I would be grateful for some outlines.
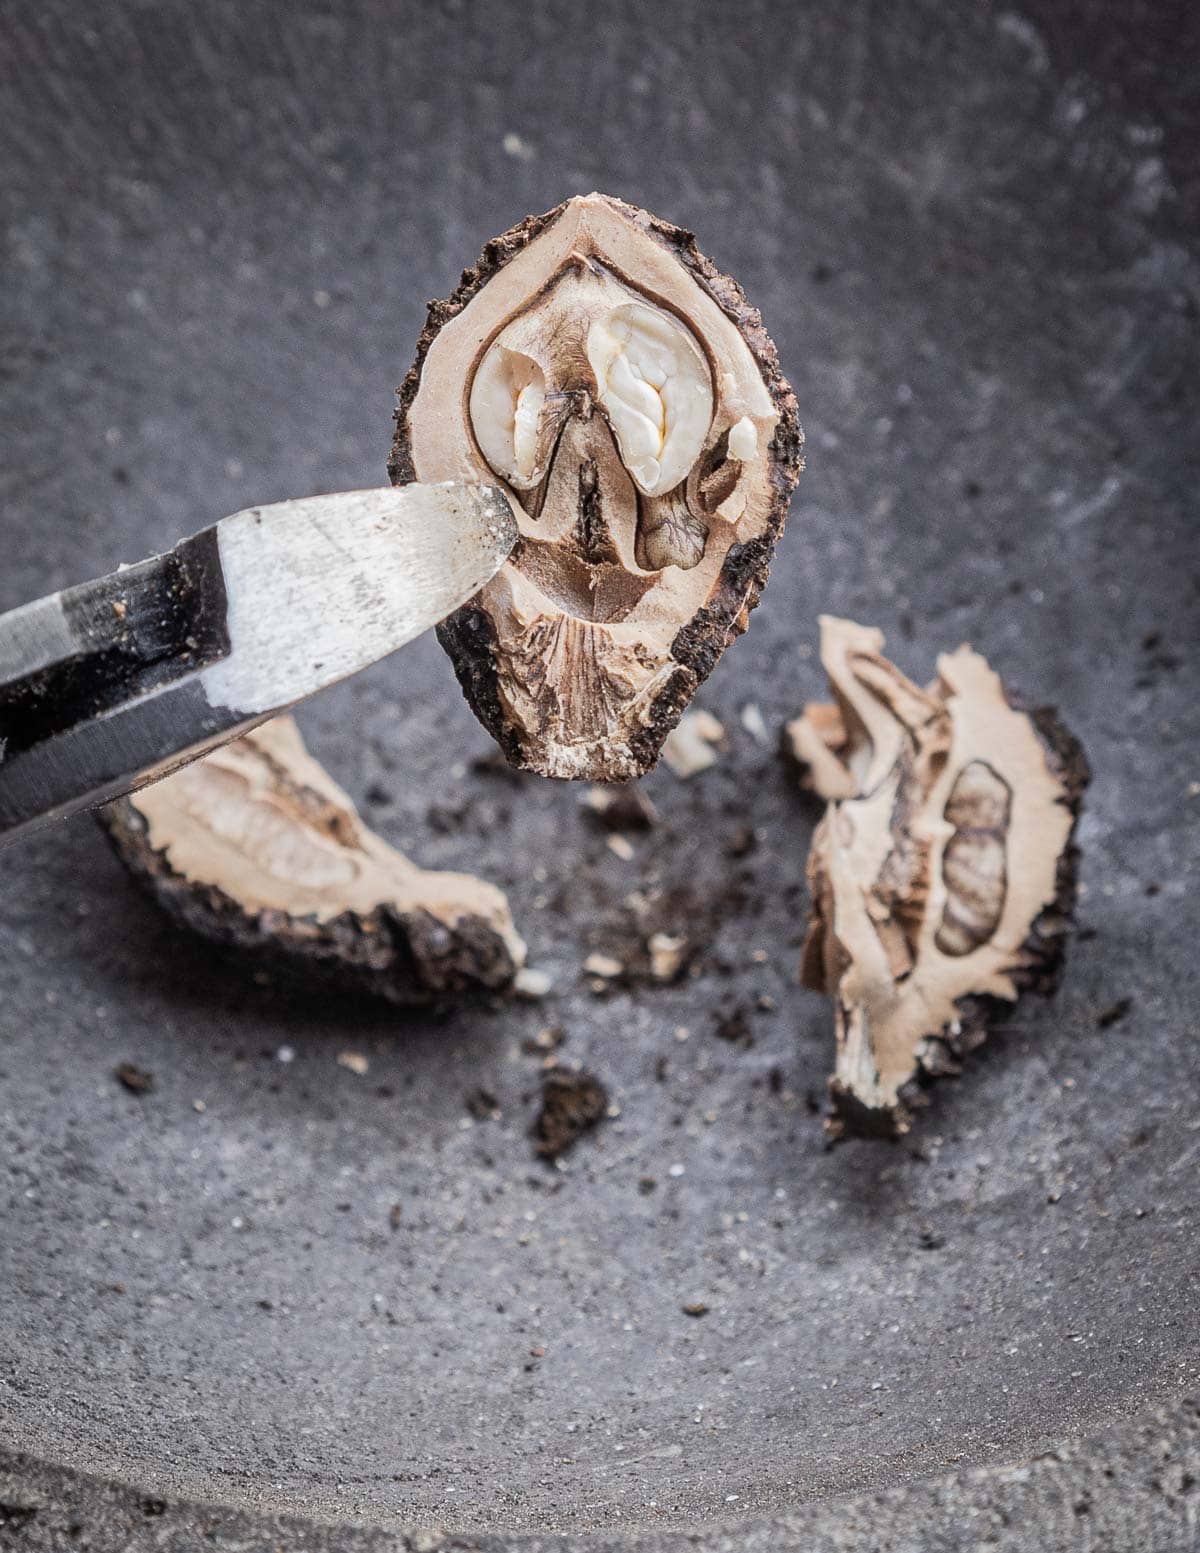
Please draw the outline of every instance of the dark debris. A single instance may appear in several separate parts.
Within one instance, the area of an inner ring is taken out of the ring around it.
[[[481,1121],[498,1119],[502,1114],[498,1098],[490,1091],[481,1086],[469,1092],[465,1099],[466,1108],[474,1119]]]
[[[541,1108],[532,1130],[537,1155],[551,1162],[556,1159],[604,1118],[609,1102],[607,1089],[595,1075],[585,1070],[574,1073],[556,1068],[543,1078]]]
[[[140,1095],[150,1092],[154,1087],[154,1078],[152,1073],[129,1061],[121,1061],[114,1070],[114,1076],[129,1092]]]
[[[713,1015],[713,1032],[719,1038],[743,1049],[747,1049],[754,1045],[754,1038],[745,1008],[739,1004]]]

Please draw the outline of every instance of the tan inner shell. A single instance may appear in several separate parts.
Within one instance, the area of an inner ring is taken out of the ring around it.
[[[880,1110],[896,1107],[901,1087],[915,1075],[925,1042],[956,1026],[958,999],[979,994],[1015,1001],[1017,972],[1035,920],[1057,897],[1057,862],[1069,840],[1073,817],[1029,717],[1009,706],[997,674],[969,647],[938,658],[938,679],[927,692],[912,684],[881,655],[882,634],[850,622],[822,616],[822,657],[838,706],[812,708],[787,730],[795,753],[808,764],[813,788],[832,800],[814,838],[810,875],[818,915],[805,947],[804,980],[837,999],[837,1081],[865,1105]]]
[[[526,950],[514,930],[506,900],[498,889],[470,875],[423,870],[365,828],[349,798],[307,752],[293,719],[282,716],[133,796],[131,801],[148,822],[150,846],[163,851],[171,868],[197,886],[215,886],[251,915],[270,910],[324,922],[350,911],[365,917],[384,902],[400,913],[426,911],[450,927],[468,917],[482,918],[506,941],[515,964],[523,964]]]
[[[418,480],[500,478],[512,495],[523,540],[512,559],[478,597],[498,630],[498,692],[515,727],[537,730],[542,770],[558,776],[594,773],[596,744],[611,740],[605,775],[622,775],[620,747],[644,720],[673,667],[670,643],[708,599],[731,545],[761,535],[770,520],[772,493],[769,445],[779,417],[755,359],[739,331],[679,261],[630,216],[598,194],[570,201],[560,216],[494,275],[432,341],[408,418],[411,455]]]

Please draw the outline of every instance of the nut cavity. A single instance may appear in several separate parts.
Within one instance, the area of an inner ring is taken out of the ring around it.
[[[682,496],[676,491],[661,498],[643,503],[639,525],[638,563],[647,570],[661,570],[671,565],[687,571],[697,565],[703,557],[708,533],[708,524],[690,510]]]
[[[619,306],[590,326],[586,350],[597,384],[598,399],[607,414],[628,472],[643,495],[659,497],[681,483],[700,455],[713,413],[713,390],[708,364],[694,339],[673,316],[636,302]]]
[[[1006,844],[1012,798],[1010,785],[983,760],[969,761],[957,779],[946,804],[945,819],[955,829],[945,844],[941,865],[947,900],[935,941],[939,951],[952,956],[965,955],[993,936],[1002,914],[1007,886]]]
[[[515,488],[524,490],[535,484],[545,470],[539,467],[539,454],[545,453],[538,441],[546,394],[545,377],[539,364],[523,352],[511,350],[497,339],[487,353],[472,383],[470,405],[471,422],[482,452],[493,470]]]

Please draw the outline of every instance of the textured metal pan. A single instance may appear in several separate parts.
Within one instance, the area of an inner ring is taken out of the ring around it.
[[[285,995],[179,936],[132,888],[86,820],[6,854],[0,896],[0,1440],[9,1452],[1,1536],[62,1548],[72,1514],[91,1548],[184,1544],[211,1521],[217,1546],[267,1545],[277,1516],[507,1540],[554,1530],[576,1543],[692,1536],[721,1547],[721,1523],[800,1528],[816,1502],[899,1484],[949,1548],[971,1512],[1048,1528],[1038,1547],[1075,1546],[1052,1505],[1103,1456],[1063,1442],[1124,1431],[1197,1385],[1196,709],[1196,174],[1173,68],[1185,45],[1160,9],[1112,40],[1100,6],[1083,5],[1060,39],[1055,10],[892,8],[644,7],[116,4],[58,4],[19,7],[5,28],[0,140],[4,608],[153,551],[242,504],[381,480],[391,407],[429,295],[442,294],[485,237],[576,189],[608,188],[688,225],[761,306],[799,397],[811,458],[766,602],[701,697],[730,730],[719,766],[684,785],[662,770],[647,785],[663,819],[622,861],[580,812],[577,791],[474,766],[488,749],[432,640],[320,700],[304,719],[310,743],[385,834],[428,866],[472,868],[503,885],[556,994],[546,1002],[431,1021]],[[811,1107],[830,1063],[829,1012],[793,980],[811,815],[740,715],[753,702],[770,728],[821,689],[813,651],[819,609],[877,622],[912,673],[968,638],[1031,698],[1059,703],[1092,757],[1080,939],[1056,1003],[1024,1007],[902,1147],[824,1149]],[[658,884],[700,948],[699,974],[675,987],[590,992],[580,968],[588,952],[621,947],[624,897]],[[542,1059],[521,1046],[553,1024],[621,1109],[552,1172],[528,1142]],[[1166,1465],[1142,1526],[1182,1528],[1196,1495]],[[1149,1432],[1185,1451],[1185,1414],[1168,1410]],[[155,1076],[139,1097],[112,1078],[122,1060]],[[1053,1450],[1067,1465],[1019,1479],[1003,1477]],[[920,1485],[971,1469],[951,1498]]]

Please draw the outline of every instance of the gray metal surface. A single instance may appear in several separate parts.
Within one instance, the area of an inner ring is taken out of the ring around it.
[[[700,696],[731,734],[720,765],[686,785],[660,770],[646,784],[663,818],[623,862],[580,812],[576,790],[474,767],[488,747],[433,640],[320,699],[303,719],[312,746],[386,836],[428,865],[474,869],[501,884],[556,994],[544,1003],[430,1019],[286,995],[182,938],[135,892],[86,820],[6,853],[0,895],[0,1441],[8,1450],[0,1539],[35,1547],[435,1547],[434,1527],[489,1549],[557,1533],[571,1546],[1050,1548],[1195,1546],[1197,1511],[1186,1396],[1197,1387],[1197,699],[1195,122],[1176,73],[1188,51],[1181,8],[1021,7],[811,7],[575,6],[65,5],[17,6],[3,34],[0,609],[158,548],[244,502],[379,482],[392,393],[410,358],[426,295],[444,294],[487,236],[576,189],[610,189],[686,224],[762,306],[802,405],[810,460],[762,609]],[[1024,1005],[903,1146],[824,1149],[812,1111],[832,1054],[828,1009],[793,983],[811,813],[739,718],[752,701],[772,726],[821,689],[814,653],[819,609],[877,622],[910,673],[967,638],[1029,696],[1057,703],[1092,755],[1081,924],[1063,992],[1052,1006]],[[534,1161],[528,1137],[542,1060],[521,1045],[553,1023],[621,1108],[554,1173]],[[579,970],[587,952],[625,947],[624,898],[658,884],[654,925],[685,925],[702,950],[695,979],[594,997]],[[123,1059],[155,1074],[140,1098],[113,1081]],[[717,1020],[740,1009],[753,1044],[721,1039]]]

